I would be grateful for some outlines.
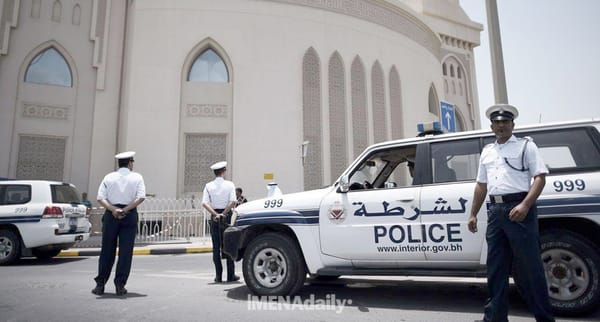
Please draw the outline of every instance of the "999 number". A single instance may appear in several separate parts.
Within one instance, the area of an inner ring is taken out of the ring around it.
[[[581,191],[585,190],[586,184],[585,186],[585,181],[581,179],[577,179],[574,181],[570,180],[560,181],[556,181],[552,182],[556,192],[568,191],[572,191],[576,189],[580,191]]]
[[[266,200],[264,206],[264,208],[272,208],[281,207],[283,203],[283,199],[272,199],[270,200]]]

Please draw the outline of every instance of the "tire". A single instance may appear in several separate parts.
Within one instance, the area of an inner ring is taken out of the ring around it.
[[[20,258],[21,246],[20,240],[17,234],[12,231],[8,230],[0,230],[0,265],[7,265],[15,262]]]
[[[580,235],[564,230],[550,230],[541,234],[541,255],[546,277],[551,305],[556,315],[573,316],[582,315],[596,309],[600,301],[600,256],[591,242]]]
[[[300,250],[295,241],[288,236],[280,233],[267,233],[259,236],[250,242],[245,252],[243,263],[243,274],[246,283],[251,292],[257,295],[278,296],[294,295],[304,284],[306,277],[306,267]]]
[[[54,257],[58,255],[61,251],[61,249],[33,249],[32,252],[35,257],[42,260],[49,259]]]

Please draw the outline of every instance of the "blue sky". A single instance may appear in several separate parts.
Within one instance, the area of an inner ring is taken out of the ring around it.
[[[520,117],[514,122],[518,125],[551,122],[593,118],[600,119],[600,74],[600,0],[497,0],[507,86],[508,102],[519,109]],[[476,73],[482,122],[482,127],[487,128],[489,121],[485,119],[485,110],[494,103],[494,99],[490,52],[489,51],[485,0],[460,0],[461,5],[471,20],[481,23],[484,27],[481,37],[481,45],[475,48]]]

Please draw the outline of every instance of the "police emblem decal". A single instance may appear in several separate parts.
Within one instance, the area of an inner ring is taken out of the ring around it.
[[[329,210],[329,219],[334,222],[339,223],[344,221],[346,217],[346,214],[344,208],[340,205],[337,204],[332,206]]]

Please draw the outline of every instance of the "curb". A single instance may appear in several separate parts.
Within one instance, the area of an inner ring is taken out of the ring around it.
[[[154,255],[175,254],[198,253],[203,253],[212,252],[212,246],[202,246],[200,247],[169,248],[134,248],[133,255]],[[98,248],[97,249],[83,250],[78,249],[66,250],[60,251],[62,252],[56,256],[58,257],[67,257],[90,256],[99,256],[102,249]],[[118,248],[117,250],[117,256],[118,254]]]

